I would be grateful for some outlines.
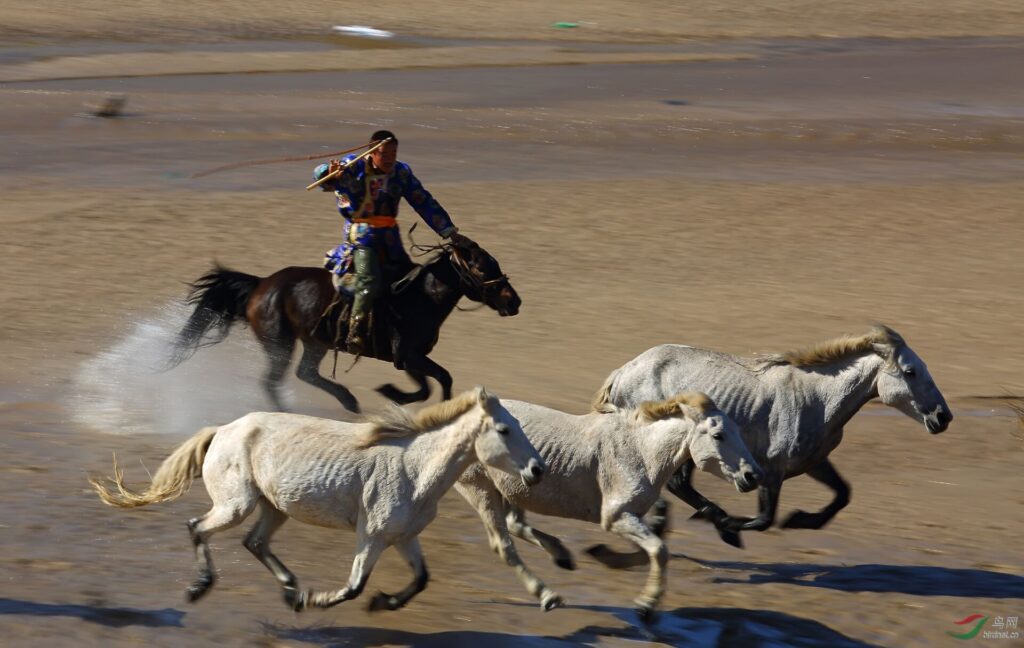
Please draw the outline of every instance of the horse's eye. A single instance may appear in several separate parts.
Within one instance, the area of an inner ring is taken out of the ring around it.
[[[905,369],[904,368],[903,373],[906,377],[911,378],[915,376],[916,372],[914,368],[913,367],[909,367]]]
[[[507,436],[510,432],[510,427],[506,424],[500,423],[495,426],[495,430],[502,436]]]
[[[715,433],[712,435],[712,439],[717,442],[721,442],[724,438],[723,434],[719,433]]]

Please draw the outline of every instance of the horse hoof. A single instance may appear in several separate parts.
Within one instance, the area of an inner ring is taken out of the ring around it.
[[[202,576],[186,589],[186,601],[190,603],[194,603],[204,596],[208,592],[214,581],[212,577],[205,575],[200,575]]]
[[[727,544],[736,548],[740,549],[744,548],[743,542],[739,533],[735,531],[725,530],[719,530],[720,539]]]
[[[817,515],[800,510],[796,510],[781,524],[781,528],[798,529],[818,529],[822,526],[819,522]]]
[[[556,558],[554,561],[557,567],[564,569],[572,571],[576,570],[576,566],[574,562],[571,557],[564,557],[560,558]]]
[[[713,523],[716,527],[728,522],[732,518],[722,509],[714,505],[708,505],[699,509],[689,517],[690,520],[704,520]]]
[[[753,522],[753,518],[747,518],[727,516],[716,521],[715,524],[716,529],[720,532],[738,532],[747,528],[747,525]]]
[[[541,604],[543,611],[547,612],[560,607],[564,607],[564,601],[560,595],[551,593],[542,599]]]
[[[610,550],[606,544],[600,543],[585,549],[585,553],[593,557],[597,558],[606,554]]]
[[[194,603],[204,596],[209,590],[209,584],[199,583],[195,583],[187,588],[185,594],[187,602]]]
[[[403,606],[397,598],[382,592],[378,592],[370,601],[366,609],[371,612],[385,610],[396,610]]]
[[[299,591],[296,588],[288,587],[283,588],[283,598],[287,606],[295,612],[300,612],[307,608],[309,597],[308,590]]]
[[[652,606],[645,604],[639,604],[635,609],[636,613],[643,625],[648,626],[654,621],[656,614],[654,609]]]

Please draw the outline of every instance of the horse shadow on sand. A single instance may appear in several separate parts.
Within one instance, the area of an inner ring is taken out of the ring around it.
[[[682,554],[673,554],[673,558],[681,558],[711,569],[741,572],[748,572],[745,578],[716,576],[711,583],[752,584],[780,583],[850,592],[899,593],[920,596],[974,597],[1000,599],[1024,598],[1024,577],[1015,575],[978,569],[952,568],[929,566],[873,564],[839,565],[785,563],[765,563],[734,561],[712,561],[695,558]]]
[[[680,608],[660,613],[653,624],[644,627],[630,608],[588,605],[569,605],[566,609],[585,610],[610,614],[625,623],[586,626],[560,637],[531,634],[526,630],[517,634],[467,630],[420,633],[379,628],[322,626],[303,628],[266,624],[265,632],[283,640],[296,641],[334,648],[353,646],[411,646],[426,648],[557,648],[604,645],[610,639],[680,647],[723,648],[734,646],[754,648],[786,646],[797,648],[875,648],[875,645],[846,636],[816,621],[778,612],[737,608]],[[535,608],[534,603],[507,603]],[[535,627],[543,627],[543,620],[539,619]]]
[[[147,627],[183,627],[182,620],[186,613],[172,608],[149,610],[129,608],[115,608],[92,605],[47,603],[5,598],[0,598],[0,616],[7,615],[50,617],[71,617],[98,624],[111,627],[142,626]]]

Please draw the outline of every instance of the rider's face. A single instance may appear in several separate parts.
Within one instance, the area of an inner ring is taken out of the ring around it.
[[[385,173],[390,173],[394,167],[397,159],[397,144],[393,142],[389,142],[374,151],[370,156],[373,164],[376,168]]]

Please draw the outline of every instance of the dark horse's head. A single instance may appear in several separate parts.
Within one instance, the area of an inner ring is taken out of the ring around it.
[[[521,299],[511,285],[507,276],[503,273],[497,260],[475,242],[462,237],[456,242],[445,246],[460,282],[463,293],[469,299],[486,305],[498,312],[502,316],[515,316],[519,311]]]

